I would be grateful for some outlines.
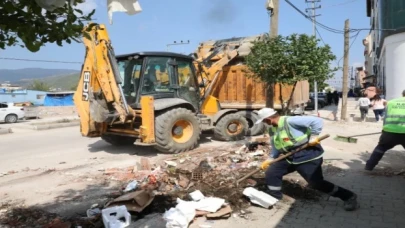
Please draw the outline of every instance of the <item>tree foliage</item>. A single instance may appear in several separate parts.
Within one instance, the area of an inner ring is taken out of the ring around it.
[[[0,49],[17,45],[25,47],[32,52],[38,52],[42,46],[47,43],[56,43],[61,47],[63,41],[70,43],[73,41],[79,42],[81,36],[85,21],[89,21],[95,12],[94,10],[86,15],[80,10],[74,7],[86,0],[80,0],[66,1],[64,6],[48,11],[40,7],[35,0],[0,0]]]
[[[43,91],[49,91],[51,86],[46,83],[42,81],[38,80],[34,80],[28,87],[28,89],[32,90]]]
[[[246,58],[246,63],[250,72],[250,76],[261,80],[271,86],[276,84],[283,85],[295,85],[299,81],[307,80],[310,82],[323,82],[334,75],[332,73],[338,69],[330,69],[330,62],[337,58],[332,52],[329,45],[322,46],[318,44],[319,41],[313,36],[309,36],[305,34],[294,34],[285,37],[280,35],[273,38],[267,38],[259,41],[255,41],[251,49],[251,53]],[[281,103],[284,104],[283,99],[280,94]]]

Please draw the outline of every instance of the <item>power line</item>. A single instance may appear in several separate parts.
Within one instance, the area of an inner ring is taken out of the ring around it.
[[[358,31],[356,35],[354,35],[354,39],[350,45],[349,48],[349,52],[352,46],[356,40],[361,31]],[[342,57],[341,57],[338,62],[338,68],[340,68],[339,63],[340,65],[340,61],[344,58]]]
[[[49,60],[31,59],[14,58],[0,57],[0,59],[6,60],[19,61],[37,62],[49,62],[56,63],[73,64],[83,64],[83,62],[64,61]]]
[[[358,1],[359,0],[350,0],[352,1],[348,1],[336,4],[323,7],[324,8],[328,8],[340,6],[345,5]]]

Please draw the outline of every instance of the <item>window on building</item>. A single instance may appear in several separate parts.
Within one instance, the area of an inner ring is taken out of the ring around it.
[[[44,97],[44,95],[36,95],[36,97],[39,101],[39,99],[43,99]]]

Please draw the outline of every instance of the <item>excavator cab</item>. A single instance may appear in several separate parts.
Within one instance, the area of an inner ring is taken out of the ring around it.
[[[161,52],[144,52],[121,55],[116,57],[121,79],[123,82],[122,87],[128,104],[133,108],[140,108],[141,96],[152,96],[155,100],[170,99],[168,101],[174,99],[182,99],[189,103],[188,105],[193,107],[194,111],[199,112],[200,102],[199,88],[197,82],[198,81],[193,64],[193,59],[188,56],[175,53]]]

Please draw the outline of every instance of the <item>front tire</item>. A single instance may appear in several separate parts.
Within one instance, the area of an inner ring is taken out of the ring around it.
[[[215,127],[214,132],[214,138],[223,141],[235,141],[243,139],[247,133],[249,127],[248,123],[245,118],[240,115],[236,114],[227,114],[218,121]]]
[[[170,110],[162,114],[157,116],[155,120],[155,132],[156,144],[155,148],[160,151],[165,153],[169,152],[174,154],[183,152],[191,150],[195,148],[198,144],[200,138],[201,132],[199,122],[194,113],[187,109],[183,108],[175,108],[177,109]]]
[[[246,136],[255,136],[263,133],[265,128],[263,123],[257,124],[258,125],[254,124],[257,122],[258,118],[257,114],[251,111],[240,111],[236,113],[240,115],[243,117],[247,120],[249,129],[247,131]]]

